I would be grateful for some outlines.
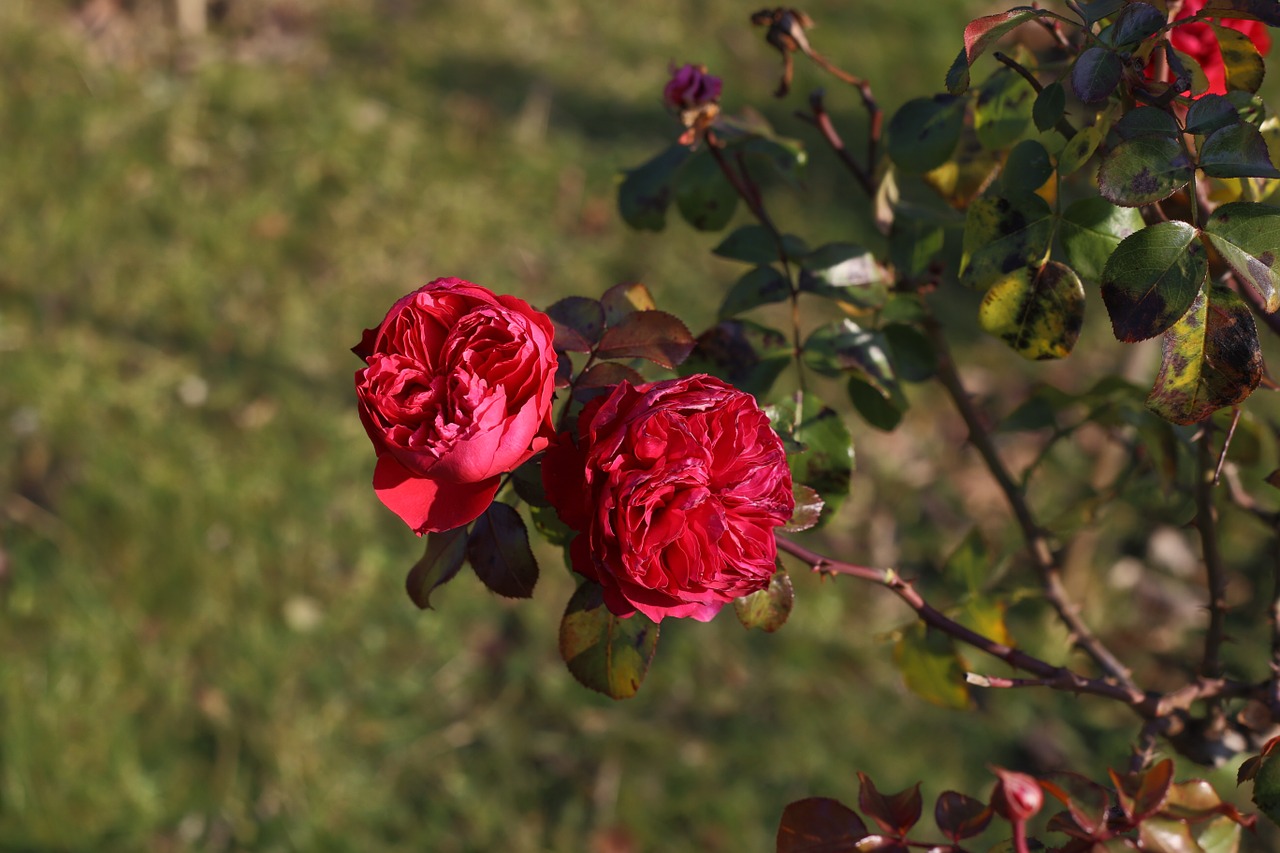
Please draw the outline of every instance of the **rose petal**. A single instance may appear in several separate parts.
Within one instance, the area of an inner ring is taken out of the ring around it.
[[[466,524],[478,518],[492,502],[502,479],[496,476],[478,483],[448,483],[415,476],[389,453],[379,457],[373,479],[373,485],[379,499],[419,534],[449,530]]]

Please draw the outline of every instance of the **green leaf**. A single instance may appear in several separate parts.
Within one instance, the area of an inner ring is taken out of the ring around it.
[[[1086,163],[1091,158],[1098,148],[1104,136],[1104,131],[1099,125],[1091,125],[1079,130],[1067,143],[1058,156],[1058,173],[1064,177],[1073,173]]]
[[[761,164],[794,187],[800,188],[808,153],[799,141],[780,137],[768,138],[760,136],[752,136],[727,147],[731,150],[744,152],[749,166]],[[751,168],[753,174],[758,170]]]
[[[856,310],[863,310],[880,307],[887,297],[887,282],[891,277],[868,250],[855,244],[843,243],[831,243],[818,248],[804,258],[799,280],[800,290],[834,300]]]
[[[984,330],[1003,341],[1022,357],[1033,360],[1057,359],[1069,355],[1078,339],[1084,318],[1085,294],[1080,280],[1070,268],[1051,260],[1039,268],[1023,267],[995,283],[986,293],[979,310],[979,321]]]
[[[1132,47],[1161,31],[1167,22],[1167,15],[1148,3],[1134,2],[1126,6],[1117,17],[1113,26],[1109,28],[1110,43],[1117,48]]]
[[[975,19],[966,26],[964,33],[965,55],[970,66],[993,44],[1006,34],[1022,24],[1047,14],[1043,11],[1027,7],[1020,7],[1004,12]]]
[[[785,301],[791,297],[791,290],[788,282],[778,270],[771,266],[757,266],[741,277],[728,292],[718,311],[717,317],[722,320],[763,305]]]
[[[1193,175],[1195,168],[1178,140],[1160,136],[1141,136],[1119,143],[1103,160],[1097,176],[1101,194],[1110,201],[1120,205],[1134,207],[1164,199],[1188,183]]]
[[[981,591],[989,581],[993,573],[993,563],[987,544],[979,529],[974,526],[948,557],[942,571],[945,578],[957,580],[968,594],[972,595]]]
[[[599,339],[604,327],[604,312],[599,300],[578,296],[570,296],[556,302],[546,309],[546,313],[552,321],[555,331],[554,347],[557,351],[590,352]]]
[[[916,622],[903,631],[894,648],[894,660],[902,674],[907,688],[927,701],[943,707],[962,709],[969,707],[970,699],[964,671],[956,654],[950,638],[940,632],[928,629],[922,622]]]
[[[1082,18],[1087,27],[1091,27],[1100,20],[1115,14],[1123,8],[1128,0],[1092,0],[1092,2],[1078,2],[1077,6],[1082,14]]]
[[[475,522],[466,544],[466,555],[478,577],[492,591],[507,598],[531,598],[539,574],[538,566],[530,548],[527,530],[517,511],[506,503],[494,502]]]
[[[1252,802],[1274,823],[1280,826],[1280,754],[1273,753],[1269,755],[1263,755],[1256,766],[1253,777],[1253,785]]]
[[[1173,819],[1156,817],[1142,822],[1139,827],[1139,839],[1143,850],[1159,853],[1204,853],[1196,842],[1187,823]]]
[[[1215,94],[1206,94],[1194,100],[1187,111],[1185,122],[1187,132],[1198,135],[1206,135],[1240,121],[1240,116],[1236,107],[1225,97]]]
[[[1072,69],[1071,80],[1073,90],[1079,99],[1086,104],[1100,103],[1106,100],[1119,84],[1123,71],[1123,62],[1115,52],[1108,48],[1095,46],[1084,50],[1077,59]]]
[[[883,326],[881,330],[888,345],[894,372],[898,379],[910,382],[924,382],[932,379],[936,372],[937,364],[937,356],[934,347],[925,335],[916,328],[902,324],[892,323]]]
[[[1222,26],[1216,22],[1210,22],[1218,40],[1224,65],[1226,89],[1256,93],[1260,89],[1265,73],[1265,63],[1256,46],[1248,36],[1238,30]]]
[[[1165,221],[1145,228],[1124,239],[1115,250],[1104,268],[1101,285],[1103,300],[1109,312],[1116,339],[1127,342],[1134,342],[1151,338],[1170,328],[1191,307],[1208,275],[1208,264],[1205,249],[1196,239],[1198,232],[1195,227],[1180,221]]]
[[[681,367],[682,375],[708,373],[724,380],[740,390],[760,398],[765,396],[778,377],[792,363],[792,347],[790,339],[783,332],[749,321],[737,319],[721,322],[697,338],[693,351]]]
[[[962,281],[972,287],[983,288],[1021,267],[1039,264],[1047,255],[1053,232],[1053,213],[1045,200],[1033,194],[1007,196],[990,196],[978,199],[969,207],[965,224],[961,270]]]
[[[1200,147],[1199,156],[1199,166],[1208,175],[1220,178],[1257,177],[1270,178],[1280,178],[1280,173],[1271,162],[1264,137],[1258,129],[1241,121],[1215,131],[1206,138]]]
[[[939,95],[932,98],[919,98],[908,101],[897,111],[889,122],[887,148],[889,156],[900,169],[910,172],[927,172],[945,163],[956,148],[964,123],[964,100],[950,95]]]
[[[1250,309],[1239,296],[1225,287],[1212,285],[1207,296],[1202,293],[1189,310],[1164,336],[1161,368],[1147,402],[1148,408],[1174,424],[1192,424],[1203,420],[1219,408],[1239,404],[1256,389],[1262,378],[1263,362],[1257,331]]]
[[[848,494],[853,466],[853,444],[851,435],[840,416],[834,411],[813,401],[811,395],[804,397],[801,420],[796,424],[794,404],[787,402],[770,407],[770,415],[775,427],[784,437],[800,444],[803,449],[788,454],[788,463],[794,481],[813,488],[823,499],[822,521],[829,519],[838,509]]]
[[[1223,815],[1213,819],[1195,829],[1196,841],[1205,853],[1238,853],[1242,832],[1240,824],[1228,816]]]
[[[714,254],[732,260],[736,260],[758,265],[773,263],[780,261],[778,245],[769,230],[759,224],[753,224],[737,228],[712,250]],[[783,249],[789,259],[798,259],[809,251],[802,238],[789,234],[782,234]]]
[[[465,563],[468,530],[465,526],[438,533],[431,533],[426,536],[424,554],[410,571],[406,579],[406,590],[412,602],[421,609],[433,609],[429,598],[435,590],[455,577]]]
[[[1176,119],[1171,114],[1160,108],[1149,106],[1142,106],[1127,112],[1115,123],[1114,130],[1122,140],[1148,135],[1166,136],[1175,139],[1180,132]],[[1188,111],[1188,123],[1192,112],[1196,108],[1197,100]]]
[[[781,528],[784,532],[800,532],[818,525],[824,505],[822,498],[813,488],[793,481],[793,496],[795,503],[795,507],[791,517]]]
[[[624,282],[608,288],[602,296],[600,301],[604,311],[606,327],[617,326],[624,318],[636,312],[654,310],[656,305],[651,293],[644,284],[636,282]]]
[[[1001,67],[978,88],[973,109],[975,129],[979,140],[984,147],[991,149],[1001,149],[1007,147],[1020,137],[1031,120],[1036,93],[1027,81],[1011,70]]]
[[[1002,184],[1007,192],[1014,192],[1041,187],[1053,174],[1054,168],[1047,151],[1039,141],[1027,139],[1020,142],[1011,150],[1007,158],[1001,177]]]
[[[631,313],[604,331],[596,354],[600,359],[643,358],[670,369],[684,361],[694,347],[694,339],[683,322],[671,314],[656,309]]]
[[[767,633],[775,632],[786,622],[793,608],[794,602],[794,591],[790,577],[786,572],[779,570],[774,574],[766,588],[734,600],[734,612],[745,629],[759,629]]]
[[[895,209],[895,214],[889,238],[891,262],[902,275],[910,277],[919,275],[926,270],[934,259],[944,249],[946,229],[943,220],[931,211],[915,206],[901,205]]]
[[[1273,0],[1206,0],[1201,7],[1202,14],[1211,15],[1216,17],[1258,20],[1274,27],[1280,27],[1280,6]]]
[[[667,209],[673,197],[673,178],[692,153],[687,146],[677,144],[669,147],[655,157],[638,167],[624,172],[625,176],[619,188],[618,202],[620,214],[625,222],[633,228],[640,230],[661,231],[665,225]]]
[[[822,797],[813,797],[791,803],[784,809],[776,839],[776,853],[830,853],[856,849],[853,845],[868,834],[866,825],[854,811],[836,800]]]
[[[886,390],[857,376],[849,378],[847,389],[851,401],[855,409],[868,424],[882,431],[889,432],[895,429],[901,421],[907,408],[907,401],[895,384]]]
[[[584,581],[570,599],[561,623],[559,641],[561,655],[574,677],[586,687],[615,699],[625,699],[635,695],[646,675],[655,653],[659,637],[659,626],[639,612],[625,619],[613,615],[604,604],[602,587],[593,581]]]
[[[677,207],[685,220],[696,229],[706,231],[716,231],[726,226],[732,218],[738,203],[738,194],[723,173],[715,158],[705,149],[695,154],[683,165],[675,179]]]
[[[1254,288],[1262,299],[1269,313],[1280,308],[1280,296],[1277,292],[1280,280],[1280,209],[1256,203],[1238,202],[1220,206],[1211,216],[1206,224],[1205,237],[1242,282],[1246,282]]]
[[[1144,221],[1138,209],[1116,206],[1099,197],[1091,196],[1079,200],[1070,205],[1062,215],[1059,232],[1067,262],[1082,278],[1095,282],[1100,280],[1107,261],[1121,241],[1144,227]]]
[[[1066,91],[1060,82],[1055,81],[1045,86],[1037,96],[1033,108],[1033,120],[1038,130],[1043,132],[1052,129],[1063,116],[1065,112],[1066,102]]]
[[[843,373],[853,373],[887,393],[896,388],[896,380],[888,354],[888,345],[882,333],[862,326],[850,318],[818,328],[805,342],[803,355],[806,365],[823,375],[837,376]]]
[[[948,70],[945,79],[945,87],[952,96],[960,96],[966,92],[970,84],[969,66],[965,50],[962,48]]]
[[[511,482],[517,494],[529,507],[549,506],[541,473],[541,455],[527,461],[511,473]]]

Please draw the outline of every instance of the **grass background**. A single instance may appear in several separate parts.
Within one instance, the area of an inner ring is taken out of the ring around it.
[[[737,2],[660,0],[636,6],[556,0],[336,0],[234,3],[205,39],[179,40],[157,4],[0,3],[0,850],[727,851],[769,849],[783,805],[810,794],[856,800],[858,769],[892,791],[923,778],[927,796],[952,787],[985,794],[988,763],[1043,770],[1071,757],[1088,773],[1123,762],[1133,726],[1113,708],[1055,695],[992,696],[967,715],[929,707],[902,689],[885,639],[909,613],[868,588],[799,576],[797,613],[777,636],[748,634],[729,616],[708,625],[666,623],[656,665],[637,699],[616,704],[579,688],[558,659],[554,628],[574,583],[550,552],[533,603],[500,601],[465,574],[437,595],[438,611],[417,612],[401,585],[421,546],[368,488],[374,458],[353,410],[351,347],[397,297],[435,276],[457,275],[544,305],[566,294],[594,295],[620,280],[641,280],[698,329],[740,270],[706,252],[715,240],[677,224],[660,236],[628,232],[614,212],[616,178],[679,132],[659,102],[669,62],[702,61],[727,78],[726,107],[755,103],[784,125],[791,107],[769,103],[778,64]],[[923,571],[978,518],[1004,519],[997,495],[956,456],[963,433],[922,416],[901,440],[854,426],[865,463],[833,542],[851,555],[888,550]],[[838,63],[870,78],[886,107],[936,90],[978,2],[811,2],[815,42]],[[781,215],[814,243],[864,233],[857,188],[815,150],[811,195],[779,197]],[[857,125],[854,97],[831,90],[838,121]],[[1046,649],[1062,643],[1030,611],[1022,622]],[[802,65],[796,92],[826,82]],[[969,512],[929,509],[935,499]]]

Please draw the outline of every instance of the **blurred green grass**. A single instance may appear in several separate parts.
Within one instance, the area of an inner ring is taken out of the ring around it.
[[[679,225],[660,236],[629,233],[614,214],[614,177],[676,133],[657,96],[671,62],[703,61],[744,90],[726,92],[727,106],[767,102],[778,67],[738,3],[662,0],[637,7],[556,0],[411,3],[382,0],[282,3],[295,17],[215,30],[203,45],[179,47],[154,16],[120,17],[94,37],[73,21],[71,6],[17,1],[0,8],[0,756],[0,850],[767,850],[785,803],[817,793],[855,800],[857,769],[893,790],[923,777],[928,794],[950,787],[986,791],[985,763],[1037,764],[1028,743],[1092,758],[1091,771],[1123,758],[1130,722],[1112,709],[1030,694],[964,715],[927,707],[901,689],[883,639],[908,613],[867,589],[799,577],[797,615],[776,637],[748,635],[728,616],[708,625],[668,624],[651,677],[636,700],[616,705],[576,686],[556,655],[555,625],[574,583],[549,552],[533,604],[510,605],[464,575],[438,595],[438,611],[418,613],[401,584],[421,545],[371,494],[372,453],[353,410],[350,347],[395,298],[433,276],[458,275],[543,305],[570,293],[592,295],[621,280],[642,280],[697,328],[737,271],[707,254],[712,241]],[[811,3],[815,40],[839,63],[871,78],[886,107],[935,88],[977,3]],[[853,182],[832,182],[780,204],[817,239],[858,233]],[[935,545],[958,531],[921,531]],[[839,120],[860,121],[847,97]],[[856,488],[848,513],[868,511]],[[820,82],[805,69],[798,92]]]

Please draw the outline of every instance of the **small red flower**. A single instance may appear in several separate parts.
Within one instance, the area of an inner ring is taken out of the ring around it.
[[[708,74],[705,66],[687,64],[680,68],[672,70],[672,77],[663,90],[664,103],[670,108],[677,111],[695,110],[719,100],[723,82],[718,77]]]

